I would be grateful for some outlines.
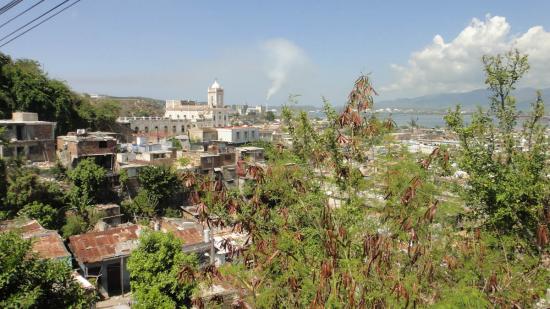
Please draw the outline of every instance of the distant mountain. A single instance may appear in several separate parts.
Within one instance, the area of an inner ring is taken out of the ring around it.
[[[446,93],[410,98],[403,98],[391,100],[379,101],[375,103],[375,109],[388,108],[411,109],[418,111],[445,111],[449,108],[454,106],[460,104],[465,111],[471,111],[476,110],[477,106],[488,107],[489,102],[488,98],[490,94],[488,90],[484,89],[480,89],[461,93]],[[517,102],[517,106],[519,110],[528,110],[531,104],[536,98],[536,89],[532,88],[522,88],[515,90],[513,94],[516,98]],[[550,88],[542,89],[543,94],[543,98],[547,106],[550,106]]]

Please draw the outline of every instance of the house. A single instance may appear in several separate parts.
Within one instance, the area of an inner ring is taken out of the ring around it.
[[[182,250],[186,253],[193,253],[197,254],[200,264],[206,264],[210,262],[210,252],[214,252],[214,249],[209,229],[205,229],[202,225],[194,221],[183,218],[170,218],[164,217],[154,223],[155,229],[165,233],[170,232],[174,234],[178,239],[182,240],[183,244]]]
[[[57,141],[57,155],[62,164],[69,169],[76,167],[81,160],[91,158],[99,165],[109,170],[114,170],[115,164],[117,140],[114,133],[106,132],[88,132],[84,129],[80,129],[75,132],[70,132],[65,136],[58,136]]]
[[[218,139],[218,131],[214,128],[209,128],[206,127],[202,128],[193,128],[188,131],[190,140],[192,142],[198,143],[209,142],[214,141]]]
[[[237,161],[241,161],[258,163],[262,163],[265,161],[264,158],[264,149],[260,147],[246,146],[248,147],[236,147],[235,150],[235,157]]]
[[[38,113],[20,112],[14,112],[11,119],[0,120],[0,127],[6,128],[3,136],[8,142],[7,146],[0,143],[0,158],[10,158],[21,157],[32,162],[55,161],[55,136],[54,138],[56,122],[38,121]]]
[[[70,268],[71,264],[71,255],[65,247],[63,240],[57,231],[43,228],[38,221],[27,219],[14,219],[0,222],[0,233],[10,231],[15,231],[20,233],[23,239],[28,239],[32,240],[32,251],[37,254],[40,258],[60,261],[67,264]]]
[[[116,204],[95,204],[91,209],[91,215],[95,217],[99,217],[100,218],[96,226],[96,230],[104,230],[110,227],[116,227],[122,223],[122,215],[120,211],[120,206]]]
[[[97,277],[97,285],[100,293],[107,297],[124,293],[130,291],[129,273],[126,267],[128,258],[132,250],[136,248],[138,244],[138,240],[141,230],[140,226],[133,224],[127,224],[101,231],[95,231],[69,237],[69,247],[81,269],[85,278]]]
[[[271,129],[260,128],[259,131],[259,140],[268,142],[272,142],[273,140],[273,136],[275,131]]]
[[[130,291],[129,272],[127,268],[127,262],[132,252],[138,245],[142,227],[135,224],[122,224],[118,226],[100,231],[94,231],[69,237],[69,247],[81,269],[85,278],[96,277],[98,281],[99,292],[106,297],[117,295]],[[210,262],[210,252],[214,251],[213,243],[210,239],[209,230],[203,228],[200,224],[181,218],[162,218],[152,222],[152,230],[172,233],[183,242],[182,250],[187,253],[196,253],[202,263]]]
[[[240,144],[258,141],[260,137],[259,134],[259,128],[255,127],[243,126],[234,126],[232,127],[216,128],[218,140],[223,141],[230,143],[236,144]]]

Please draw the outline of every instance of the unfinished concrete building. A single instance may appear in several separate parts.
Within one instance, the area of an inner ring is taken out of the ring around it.
[[[0,120],[0,127],[4,128],[3,138],[9,143],[6,145],[0,145],[0,158],[14,158],[19,157],[32,162],[55,161],[55,139],[54,134],[56,122],[38,121],[38,114],[25,112],[14,112],[11,119]]]
[[[81,160],[91,158],[100,166],[112,171],[114,169],[116,161],[116,150],[117,140],[114,136],[117,134],[106,132],[90,132],[82,129],[75,132],[71,132],[65,136],[59,136],[57,139],[57,156],[63,165],[68,168],[75,168]]]

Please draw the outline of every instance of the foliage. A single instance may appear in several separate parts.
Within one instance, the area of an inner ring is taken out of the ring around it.
[[[87,232],[89,225],[87,221],[83,215],[77,214],[72,214],[67,216],[65,225],[61,229],[63,237],[67,238],[71,236],[81,234]]]
[[[60,212],[52,207],[52,206],[35,201],[24,206],[20,213],[25,216],[32,219],[36,219],[42,226],[48,229],[57,229],[61,227]]]
[[[8,178],[8,186],[3,207],[0,208],[0,217],[5,218],[13,218],[23,209],[27,208],[25,212],[34,214],[31,217],[40,221],[48,222],[48,226],[57,227],[60,223],[59,219],[65,208],[65,197],[58,185],[53,182],[49,182],[41,181],[36,174],[29,170],[18,168],[11,168],[7,170]],[[47,209],[42,207],[39,208],[38,204],[47,205]],[[46,216],[41,218],[40,213]]]
[[[170,206],[174,196],[182,190],[180,183],[176,174],[172,169],[164,166],[147,166],[140,170],[138,180],[142,189],[147,191],[149,196],[153,199],[158,201],[159,205],[163,208]]]
[[[305,116],[283,108],[283,123],[292,138],[292,147],[272,147],[268,150],[274,153],[266,166],[250,165],[241,177],[245,183],[242,191],[227,189],[220,180],[190,175],[184,175],[184,181],[197,208],[199,219],[210,226],[230,228],[245,235],[244,245],[235,244],[228,239],[221,241],[232,262],[221,267],[216,280],[229,283],[240,290],[238,303],[247,303],[254,308],[295,307],[325,308],[410,307],[438,306],[447,308],[461,306],[529,307],[545,292],[550,273],[538,254],[514,253],[515,238],[497,237],[493,232],[472,228],[472,221],[460,222],[467,212],[460,199],[444,196],[442,191],[452,185],[442,183],[441,175],[447,174],[450,157],[447,149],[437,148],[428,156],[410,154],[403,148],[394,146],[383,136],[395,126],[391,119],[379,120],[369,114],[374,93],[368,76],[362,76],[356,82],[342,113],[338,113],[325,101],[328,122],[321,130]],[[373,146],[384,149],[374,164],[366,159],[376,151]],[[296,159],[292,164],[279,158],[288,157],[288,152]],[[205,300],[198,298],[194,303],[202,305]]]
[[[272,111],[267,111],[265,115],[265,119],[270,122],[274,121],[276,117],[274,112]]]
[[[175,138],[171,138],[170,140],[172,143],[172,147],[176,148],[178,150],[182,150],[183,148],[182,144],[181,144],[180,140],[179,140]]]
[[[516,84],[528,70],[527,57],[516,51],[501,55],[484,57],[487,87],[492,91],[490,110],[484,111],[480,109],[473,116],[470,124],[465,124],[459,107],[449,113],[445,118],[449,127],[457,134],[461,144],[461,149],[458,162],[460,167],[469,174],[468,184],[465,191],[465,200],[481,226],[503,234],[511,234],[523,239],[529,244],[544,247],[548,245],[548,208],[544,206],[548,201],[550,194],[550,182],[547,176],[549,172],[548,163],[548,143],[541,120],[544,114],[544,104],[539,93],[529,116],[524,122],[524,129],[520,132],[514,130],[517,126],[518,114],[512,94]]]
[[[18,111],[37,112],[40,120],[57,122],[56,133],[60,135],[84,127],[106,130],[112,128],[118,115],[120,108],[117,102],[107,100],[92,103],[89,98],[72,92],[64,82],[49,78],[38,62],[26,59],[14,60],[4,54],[0,54],[0,118],[10,118],[12,112]]]
[[[8,183],[7,170],[6,162],[1,158],[0,159],[0,209],[3,213],[4,205],[4,200],[6,196],[8,187]],[[0,218],[4,215],[0,214]]]
[[[94,130],[107,131],[114,131],[115,129],[116,120],[120,114],[121,108],[118,102],[108,99],[102,99],[100,100],[87,102],[87,104],[83,104],[79,110],[80,114],[86,122],[88,127]]]
[[[158,207],[159,205],[158,200],[156,195],[150,194],[150,192],[144,189],[139,191],[138,195],[133,199],[124,201],[122,204],[123,211],[132,217],[138,216],[153,217],[157,215],[159,210]]]
[[[31,251],[31,242],[23,239],[13,232],[0,233],[0,307],[5,308],[88,308],[93,300],[92,295],[87,295],[71,275],[72,270],[63,262],[39,259]]]
[[[179,280],[178,275],[181,269],[188,269],[193,272],[198,263],[196,256],[183,253],[182,248],[183,243],[172,234],[160,232],[146,231],[140,238],[139,246],[133,251],[128,261],[127,267],[130,272],[130,279],[132,294],[136,302],[136,308],[178,308],[190,306],[190,298],[195,285],[193,280],[185,281]]]
[[[99,202],[105,194],[107,187],[107,173],[105,169],[99,166],[91,159],[86,159],[79,162],[75,168],[69,172],[68,176],[73,185],[70,194],[72,204],[78,208],[82,208],[83,206],[92,205]]]

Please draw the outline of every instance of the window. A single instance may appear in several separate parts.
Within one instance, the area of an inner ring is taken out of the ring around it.
[[[136,126],[134,129],[134,133],[138,133],[139,131],[139,127]]]
[[[175,125],[174,125],[172,130],[174,134],[175,133],[177,132],[177,129]]]
[[[216,120],[216,116],[214,114],[213,116],[213,120],[215,121]]]
[[[240,140],[240,132],[236,132],[236,139],[239,140]]]
[[[146,125],[144,129],[145,133],[148,133],[149,131],[148,125],[147,127]]]
[[[248,131],[245,131],[244,134],[244,138],[247,139],[248,139]]]
[[[181,128],[181,132],[185,132],[185,125],[182,125]]]
[[[164,126],[164,133],[168,133],[168,126]]]
[[[255,138],[255,131],[251,131],[251,134],[252,138]]]
[[[107,141],[99,141],[99,148],[107,148]]]

